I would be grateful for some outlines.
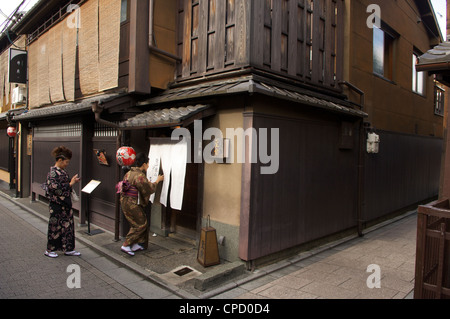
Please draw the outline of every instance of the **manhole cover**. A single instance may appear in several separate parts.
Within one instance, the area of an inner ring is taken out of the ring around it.
[[[193,271],[191,268],[185,267],[179,270],[174,272],[176,275],[180,276],[180,277],[185,275]]]

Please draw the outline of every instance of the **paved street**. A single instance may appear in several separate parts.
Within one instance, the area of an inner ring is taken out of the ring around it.
[[[413,294],[415,271],[416,235],[417,216],[416,212],[411,212],[403,218],[367,233],[364,237],[352,239],[334,247],[324,250],[313,256],[296,261],[297,257],[284,261],[285,267],[275,266],[281,269],[270,271],[271,265],[258,271],[269,273],[256,280],[252,281],[216,296],[214,298],[233,298],[258,299],[265,298],[290,299],[413,299]],[[370,265],[378,267],[380,278],[378,287],[375,286],[375,268],[369,268]]]
[[[195,298],[234,299],[401,299],[411,299],[413,294],[415,266],[416,213],[411,212],[391,223],[387,223],[369,231],[363,238],[353,237],[344,239],[266,266],[257,268],[253,273],[247,273],[244,278],[239,277],[229,283],[208,291],[197,297],[187,294]],[[156,285],[148,279],[113,258],[107,257],[112,253],[105,248],[104,255],[77,240],[77,249],[82,252],[82,257],[72,257],[61,255],[54,260],[43,255],[46,244],[47,222],[43,219],[38,217],[26,210],[18,203],[0,195],[0,299],[16,298],[121,299],[178,299],[183,289],[162,284]],[[75,274],[74,270],[67,272],[70,265],[79,266],[81,288],[69,288],[67,283]],[[132,263],[134,259],[128,258],[130,266],[139,267]],[[378,273],[373,269],[369,269],[370,265],[378,267]],[[375,285],[379,282],[379,287],[369,287],[368,283]]]
[[[68,299],[93,299],[102,298],[107,299],[178,298],[174,294],[146,280],[127,269],[117,265],[82,244],[78,243],[76,249],[82,252],[82,257],[65,256],[61,254],[56,258],[52,259],[43,255],[46,247],[47,224],[41,219],[33,216],[8,200],[0,196],[0,299],[42,298],[49,299],[57,298]],[[72,284],[76,282],[74,278],[77,273],[73,270],[67,271],[69,265],[79,265],[79,271],[81,288],[68,288],[67,281]]]

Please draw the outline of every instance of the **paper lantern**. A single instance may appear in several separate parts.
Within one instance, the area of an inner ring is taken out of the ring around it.
[[[133,165],[134,162],[136,157],[136,153],[134,149],[131,147],[122,147],[117,150],[116,157],[117,163],[121,166],[129,166]]]
[[[17,132],[16,127],[12,126],[11,126],[7,128],[7,135],[12,138],[16,136]]]

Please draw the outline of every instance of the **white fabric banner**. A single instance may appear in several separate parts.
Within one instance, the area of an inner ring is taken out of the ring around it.
[[[187,144],[184,140],[176,144],[155,144],[150,146],[149,155],[149,168],[147,172],[147,176],[150,181],[154,182],[158,175],[161,166],[164,176],[160,198],[160,203],[167,207],[167,202],[169,186],[171,186],[170,197],[170,206],[172,209],[181,210],[182,208],[187,159]],[[152,194],[150,199],[153,204],[155,198],[155,194]]]

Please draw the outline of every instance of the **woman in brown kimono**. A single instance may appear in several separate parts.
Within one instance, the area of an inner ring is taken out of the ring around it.
[[[134,257],[134,252],[145,249],[139,244],[146,241],[147,219],[144,209],[149,203],[150,195],[154,193],[158,183],[164,179],[163,175],[158,176],[156,182],[152,183],[147,179],[146,174],[148,167],[148,157],[141,153],[136,156],[134,167],[124,176],[123,181],[119,183],[117,191],[121,193],[120,200],[121,206],[123,213],[130,225],[130,229],[122,246],[121,250]]]

